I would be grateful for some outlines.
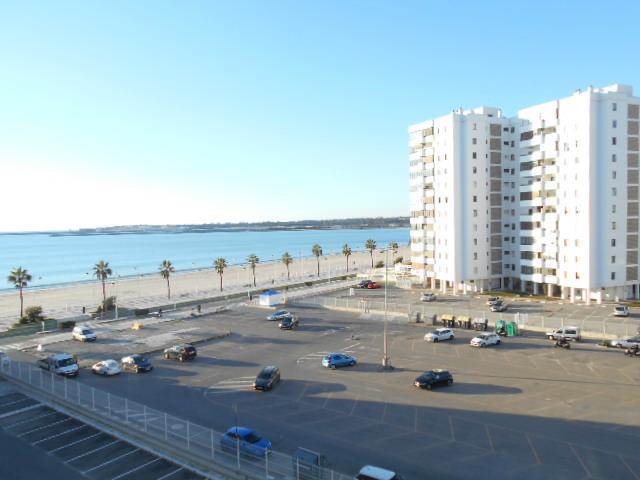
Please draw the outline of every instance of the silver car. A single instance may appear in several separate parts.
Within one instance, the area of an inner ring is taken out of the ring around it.
[[[633,337],[626,337],[622,339],[614,340],[611,341],[610,344],[612,347],[616,347],[625,349],[630,348],[637,346],[640,347],[640,335]]]

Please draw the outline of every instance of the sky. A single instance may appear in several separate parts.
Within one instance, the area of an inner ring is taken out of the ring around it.
[[[510,116],[521,108],[568,95],[578,88],[624,83],[640,89],[638,18],[640,2],[540,1],[321,1],[110,1],[44,2],[0,0],[0,193],[0,231],[66,230],[87,227],[139,224],[170,224],[409,215],[408,126],[461,107],[497,106]]]

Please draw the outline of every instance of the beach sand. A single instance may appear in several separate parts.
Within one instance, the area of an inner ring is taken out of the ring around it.
[[[24,289],[24,308],[35,305],[42,306],[46,315],[55,318],[71,317],[81,314],[83,306],[89,312],[95,310],[102,300],[102,284],[97,281],[43,288]],[[117,296],[119,306],[131,308],[168,304],[166,282],[158,273],[126,278],[110,277],[106,284],[107,296]],[[220,278],[212,267],[209,269],[186,272],[176,272],[170,278],[172,300],[179,301],[202,298],[219,294]],[[223,276],[223,292],[229,294],[253,289],[253,278],[251,268],[247,265],[228,267]],[[287,272],[284,264],[279,261],[274,263],[259,263],[256,267],[256,289],[262,289],[287,282]],[[17,290],[0,293],[0,328],[6,328],[15,322],[19,315],[19,296]],[[291,281],[311,280],[317,277],[317,263],[315,257],[294,258],[294,262],[289,267]],[[330,270],[332,278],[346,273],[346,257],[340,254],[320,256],[320,270],[322,278],[328,278]],[[368,251],[354,253],[349,259],[349,272],[362,272],[371,268],[371,259]],[[399,248],[397,256],[410,257],[410,247],[404,246]],[[384,254],[376,250],[373,256],[374,263],[384,259]]]

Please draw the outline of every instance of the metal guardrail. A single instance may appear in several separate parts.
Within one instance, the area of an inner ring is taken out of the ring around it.
[[[616,338],[637,335],[640,323],[621,318],[613,318],[600,320],[580,319],[506,312],[500,313],[481,311],[476,309],[452,308],[435,304],[414,305],[412,304],[387,302],[387,316],[394,317],[402,316],[407,319],[411,314],[420,313],[423,322],[429,323],[434,315],[439,319],[444,313],[456,316],[467,316],[471,318],[486,318],[491,324],[498,320],[513,321],[518,324],[519,329],[542,331],[557,329],[567,326],[576,326],[580,328],[582,336],[599,339]],[[304,304],[315,304],[326,308],[346,310],[361,313],[384,314],[384,302],[358,298],[316,297],[309,297],[304,299]]]
[[[272,451],[260,459],[244,453],[238,442],[235,449],[221,446],[222,433],[141,404],[82,383],[76,379],[69,379],[41,369],[34,365],[5,357],[5,361],[0,362],[0,373],[17,383],[27,386],[32,390],[54,400],[63,407],[70,407],[75,411],[84,412],[90,417],[97,417],[115,431],[134,432],[142,445],[148,443],[151,450],[160,445],[160,450],[169,450],[173,458],[194,466],[202,472],[209,472],[210,478],[234,478],[250,480],[303,479],[299,464],[292,456]],[[333,470],[314,466],[315,476],[310,478],[308,472],[304,479],[323,480],[348,480],[353,478]]]

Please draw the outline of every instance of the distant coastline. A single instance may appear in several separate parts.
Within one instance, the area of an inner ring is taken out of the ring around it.
[[[46,234],[54,237],[69,236],[125,235],[130,234],[170,234],[193,233],[230,232],[254,232],[287,231],[325,230],[398,228],[409,227],[409,217],[380,217],[378,218],[363,218],[291,221],[275,222],[276,221],[256,222],[197,224],[173,225],[138,225],[86,228],[76,230],[62,231],[20,232],[4,232],[0,235],[15,235]]]

